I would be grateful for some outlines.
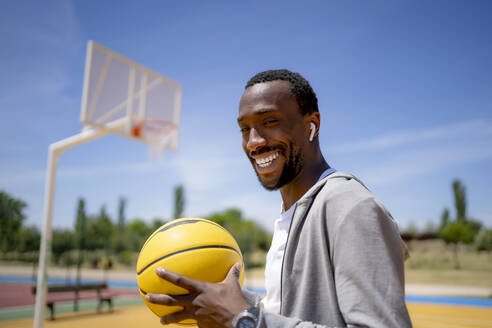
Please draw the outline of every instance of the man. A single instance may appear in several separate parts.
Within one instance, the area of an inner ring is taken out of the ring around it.
[[[285,70],[260,72],[250,80],[240,101],[238,123],[242,133],[243,147],[262,185],[269,190],[279,189],[283,200],[281,218],[276,221],[272,244],[267,256],[265,275],[267,293],[262,310],[248,292],[241,292],[237,279],[240,269],[239,265],[233,266],[225,280],[218,284],[203,283],[163,270],[156,271],[160,277],[189,290],[191,294],[183,296],[148,295],[147,299],[154,303],[184,306],[183,311],[162,318],[162,323],[172,323],[188,318],[196,318],[200,327],[383,327],[411,327],[404,299],[404,252],[396,225],[387,211],[358,180],[349,174],[338,172],[328,166],[320,150],[318,138],[320,119],[316,95],[307,81],[301,75]]]

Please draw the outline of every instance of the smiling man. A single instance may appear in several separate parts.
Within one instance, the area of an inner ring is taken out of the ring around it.
[[[183,311],[162,318],[163,323],[177,322],[186,318],[195,318],[201,327],[412,327],[404,300],[404,250],[396,224],[383,206],[358,179],[349,174],[336,171],[327,164],[320,150],[318,135],[321,121],[316,96],[308,82],[301,75],[285,70],[273,70],[257,74],[248,83],[240,101],[238,121],[241,130],[243,149],[251,162],[261,184],[268,190],[280,190],[283,203],[281,216],[275,223],[272,245],[268,253],[265,271],[266,296],[259,305],[256,296],[241,291],[237,280],[241,266],[234,266],[224,281],[217,284],[198,282],[165,270],[157,270],[159,276],[189,290],[191,294],[182,296],[160,295],[146,295],[149,301],[160,304],[184,306]]]

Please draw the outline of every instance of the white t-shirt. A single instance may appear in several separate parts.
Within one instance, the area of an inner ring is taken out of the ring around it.
[[[283,203],[281,209],[281,217],[274,222],[274,231],[271,246],[267,254],[265,269],[265,279],[266,297],[262,299],[262,303],[265,310],[279,315],[280,311],[281,273],[284,253],[290,226],[297,205],[297,201],[287,211],[283,211]],[[324,178],[335,171],[332,167],[323,172],[318,181]]]

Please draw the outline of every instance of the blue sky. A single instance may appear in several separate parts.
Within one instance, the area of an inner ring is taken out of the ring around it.
[[[81,132],[79,117],[86,42],[93,40],[181,83],[183,92],[179,151],[165,153],[163,162],[148,162],[146,146],[119,136],[108,136],[66,151],[59,161],[54,213],[54,227],[73,226],[77,197],[84,196],[89,213],[96,213],[103,204],[113,216],[120,196],[128,199],[127,218],[140,217],[148,221],[156,217],[170,217],[172,210],[172,188],[182,182],[186,189],[186,215],[202,217],[229,207],[237,207],[269,229],[279,214],[280,195],[261,188],[240,146],[241,138],[236,122],[238,103],[246,81],[258,71],[275,68],[286,68],[299,72],[309,80],[318,96],[322,120],[320,142],[326,158],[333,167],[355,174],[382,200],[403,229],[411,222],[423,226],[429,221],[437,222],[444,207],[453,208],[451,181],[457,177],[467,186],[468,214],[492,226],[492,14],[492,3],[488,1],[208,1],[0,1],[0,182],[0,188],[27,202],[27,224],[41,225],[48,144]]]

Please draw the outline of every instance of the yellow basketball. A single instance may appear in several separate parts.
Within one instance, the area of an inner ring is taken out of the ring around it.
[[[172,284],[157,276],[155,269],[161,267],[193,279],[209,282],[219,282],[224,280],[231,267],[236,263],[244,263],[239,246],[231,234],[225,229],[212,221],[196,218],[182,218],[170,222],[160,227],[147,239],[140,252],[137,262],[137,281],[142,298],[151,311],[159,317],[182,310],[182,307],[174,307],[152,304],[146,301],[144,296],[148,293],[159,294],[179,295],[188,294],[187,290]],[[196,325],[196,320],[183,320],[178,324],[187,325]],[[244,265],[238,282],[242,286],[244,271]]]

